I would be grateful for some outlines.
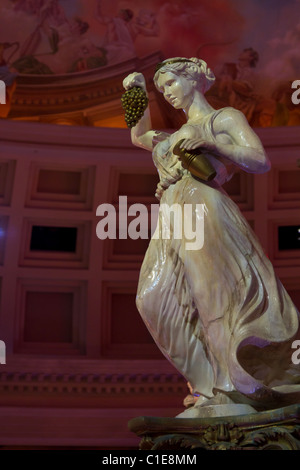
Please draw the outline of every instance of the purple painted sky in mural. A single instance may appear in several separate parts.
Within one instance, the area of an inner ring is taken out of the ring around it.
[[[252,47],[260,54],[256,70],[266,76],[279,78],[298,79],[300,72],[300,58],[299,45],[300,39],[299,0],[207,0],[178,0],[172,1],[146,0],[1,0],[0,42],[20,42],[20,49],[13,54],[11,62],[26,56],[32,56],[55,73],[63,73],[112,64],[136,55],[140,57],[159,49],[165,57],[178,55],[201,56],[216,70],[226,62],[236,62],[241,51],[247,47]],[[136,26],[129,31],[119,13],[121,9],[130,9],[133,13],[131,24]],[[47,14],[45,20],[45,11],[54,5],[61,10],[60,14]],[[34,14],[31,8],[33,4],[38,5],[39,12]],[[102,58],[101,46],[106,52],[106,63]],[[12,48],[3,58],[7,58],[14,52]],[[99,15],[98,5],[100,5],[101,15]]]

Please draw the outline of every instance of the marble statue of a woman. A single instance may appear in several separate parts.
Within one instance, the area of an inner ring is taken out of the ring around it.
[[[270,164],[260,141],[241,112],[230,107],[214,110],[203,96],[214,81],[214,75],[202,59],[171,58],[159,64],[153,80],[157,88],[174,108],[184,110],[188,122],[172,134],[152,130],[149,108],[131,132],[133,144],[151,151],[160,179],[156,192],[161,207],[177,205],[183,209],[187,203],[195,207],[200,204],[204,211],[194,210],[192,217],[195,227],[202,216],[204,226],[204,243],[200,249],[186,249],[184,230],[182,239],[174,237],[174,219],[165,220],[167,211],[159,211],[158,227],[151,240],[141,268],[137,296],[137,308],[160,350],[187,380],[196,399],[194,406],[185,410],[179,417],[193,417],[235,415],[276,408],[300,401],[300,367],[292,363],[292,343],[300,336],[299,313],[275,273],[258,240],[238,208],[221,187],[232,175],[236,167],[251,173],[263,173],[269,170]],[[216,177],[210,182],[193,177],[173,152],[174,146],[182,139],[181,147],[190,150],[200,148],[216,169]],[[138,86],[146,90],[143,74],[134,73],[126,77],[123,83],[125,90]],[[170,223],[171,236],[167,238],[157,232],[166,223]]]

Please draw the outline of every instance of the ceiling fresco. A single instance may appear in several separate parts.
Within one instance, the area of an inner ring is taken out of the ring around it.
[[[145,0],[0,0],[0,77],[9,87],[17,76],[54,76],[80,73],[92,70],[99,70],[99,74],[107,68],[135,57],[144,58],[158,50],[163,58],[175,56],[200,57],[207,61],[216,74],[216,84],[210,91],[211,99],[216,106],[232,105],[243,111],[251,123],[258,126],[281,125],[300,125],[300,109],[291,100],[291,83],[300,78],[300,0],[177,0],[173,1]]]

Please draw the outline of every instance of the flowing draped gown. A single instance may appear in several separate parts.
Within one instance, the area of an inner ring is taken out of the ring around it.
[[[138,309],[145,323],[161,351],[190,384],[194,392],[210,398],[218,391],[224,393],[236,402],[252,403],[258,409],[267,409],[293,403],[300,402],[300,367],[292,363],[292,342],[299,337],[299,313],[282,284],[275,275],[273,267],[263,250],[257,238],[237,206],[221,187],[224,167],[213,156],[208,156],[217,169],[217,183],[205,183],[196,179],[186,170],[181,171],[180,177],[174,179],[174,166],[175,158],[171,150],[172,136],[161,141],[154,147],[153,158],[161,180],[170,184],[162,193],[157,226],[145,255],[140,274],[136,301]],[[204,238],[203,246],[196,249],[187,249],[188,240],[182,229],[182,239],[175,238],[175,218],[162,208],[175,205],[184,212],[186,203],[204,210],[193,210],[192,223],[202,227]],[[216,139],[213,123],[220,110],[214,112],[198,122],[196,128],[202,138],[212,141]],[[170,237],[163,236],[162,228],[165,224],[170,226]]]

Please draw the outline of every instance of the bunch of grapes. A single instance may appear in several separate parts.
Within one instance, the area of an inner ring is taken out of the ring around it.
[[[125,111],[125,121],[128,127],[131,128],[135,126],[141,118],[143,116],[144,112],[148,105],[148,100],[146,92],[140,87],[136,86],[126,91],[123,95],[121,99],[122,105]]]

